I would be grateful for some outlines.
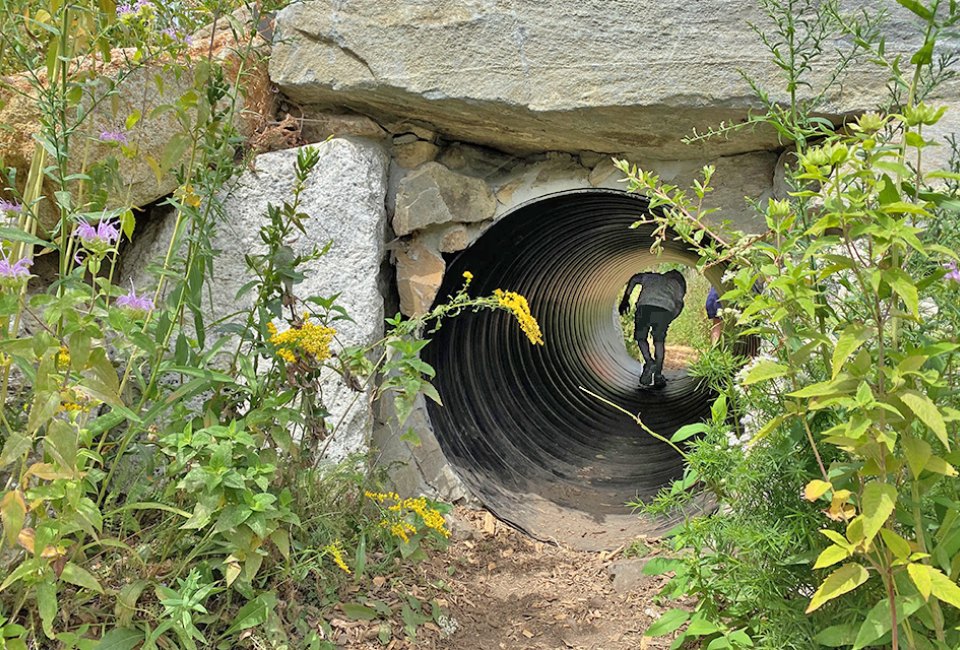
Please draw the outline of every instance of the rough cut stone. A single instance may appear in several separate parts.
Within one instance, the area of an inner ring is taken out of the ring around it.
[[[455,224],[444,229],[440,234],[438,247],[441,253],[454,253],[466,249],[470,243],[470,236],[466,226],[462,224]]]
[[[409,316],[419,316],[429,311],[441,285],[446,265],[441,255],[422,241],[415,240],[408,242],[404,242],[396,253],[397,287],[400,300],[400,309],[403,314]]]
[[[309,107],[305,107],[304,112],[309,116],[302,120],[302,139],[308,143],[322,142],[330,137],[344,137],[351,136],[362,137],[374,140],[384,140],[388,134],[380,125],[370,118],[362,115],[334,114],[312,111]]]
[[[611,157],[606,157],[598,162],[593,168],[590,173],[588,179],[592,186],[597,187],[605,184],[612,176],[617,175],[622,176],[621,172],[616,168]]]
[[[339,321],[337,339],[341,345],[364,345],[374,343],[382,336],[384,300],[379,287],[379,274],[384,255],[386,223],[385,205],[387,154],[375,144],[357,140],[336,139],[317,145],[321,158],[302,196],[301,210],[311,216],[305,224],[309,235],[290,243],[297,255],[333,240],[329,254],[303,267],[306,279],[294,289],[299,298],[340,294],[337,303],[345,308],[354,321]],[[224,199],[224,209],[229,218],[211,235],[213,247],[221,252],[215,263],[214,302],[204,306],[210,323],[252,306],[250,293],[236,301],[237,290],[252,278],[243,256],[264,250],[258,230],[266,222],[267,204],[289,199],[294,180],[294,166],[298,149],[263,154],[255,159],[255,168],[240,175],[236,189]],[[327,455],[336,461],[368,444],[372,428],[371,393],[369,388],[360,397],[332,370],[323,379],[323,397],[331,413],[330,424],[340,423]],[[162,258],[173,230],[173,219],[167,219],[135,234],[133,249],[124,255],[123,274],[133,279],[138,288],[145,288],[157,280],[147,271],[147,265]]]
[[[411,414],[405,422],[398,422],[392,400],[388,397],[380,400],[373,437],[373,444],[379,452],[376,457],[379,465],[389,468],[391,481],[402,496],[421,494],[448,502],[469,502],[476,504],[469,491],[447,461],[435,436],[423,396],[418,396]],[[416,440],[403,436],[409,428],[416,433]]]
[[[611,563],[607,570],[611,576],[614,590],[620,593],[631,592],[649,578],[642,573],[644,568],[648,562],[648,558],[634,558],[632,559],[621,559]]]
[[[523,161],[516,157],[490,148],[474,146],[463,143],[455,143],[444,149],[437,161],[453,170],[486,179],[505,173]]]
[[[393,150],[393,157],[396,163],[400,166],[409,169],[413,169],[424,163],[434,161],[439,153],[440,148],[431,142],[420,140],[415,141],[402,144],[395,144]]]
[[[696,127],[701,131],[722,121],[735,124],[762,106],[740,73],[741,69],[780,102],[787,98],[781,72],[748,24],[767,30],[770,23],[756,0],[701,0],[691,20],[691,3],[623,2],[560,0],[553,2],[451,2],[447,0],[384,3],[379,0],[313,0],[289,5],[278,15],[278,39],[271,62],[271,76],[284,93],[298,101],[344,106],[373,116],[415,116],[451,140],[469,141],[516,153],[558,150],[661,155],[665,147],[688,151],[683,157],[728,155],[777,147],[777,136],[771,129],[759,129],[728,138],[714,138],[686,147],[678,142]],[[884,73],[864,60],[826,96],[822,112],[836,116],[871,108],[886,94]],[[896,4],[877,0],[844,0],[844,11],[888,9],[887,53],[915,51],[923,37],[911,13]],[[801,99],[816,95],[833,70],[832,61],[816,61],[808,79],[813,87],[800,87]]]
[[[481,221],[491,218],[496,210],[496,198],[483,180],[457,173],[436,162],[427,162],[402,179],[398,186],[393,227],[397,235],[402,236],[432,224],[454,222],[469,223]]]

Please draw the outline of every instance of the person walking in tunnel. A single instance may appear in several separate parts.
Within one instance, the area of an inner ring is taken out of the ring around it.
[[[644,360],[644,364],[640,378],[640,386],[662,388],[666,383],[662,373],[665,356],[665,342],[668,328],[682,311],[686,292],[686,282],[682,273],[676,270],[670,270],[665,273],[643,272],[633,275],[628,282],[623,298],[619,306],[619,314],[625,314],[629,309],[631,296],[637,286],[642,287],[636,304],[634,336]],[[651,332],[654,345],[652,356],[648,340]]]

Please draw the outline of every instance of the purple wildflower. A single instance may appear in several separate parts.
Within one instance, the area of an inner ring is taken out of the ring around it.
[[[945,279],[958,283],[960,283],[960,271],[958,268],[957,262],[952,261],[942,266],[949,271],[945,276]]]
[[[0,285],[13,288],[20,287],[31,275],[28,268],[32,265],[32,260],[25,258],[21,258],[12,265],[4,252],[0,258]]]
[[[125,2],[117,5],[116,12],[118,17],[122,17],[134,14],[137,12],[138,8],[135,8],[130,2]]]
[[[0,199],[0,213],[5,213],[9,215],[18,214],[22,211],[22,205],[14,201],[9,201]]]
[[[117,298],[115,304],[119,307],[126,309],[138,315],[144,315],[154,309],[154,303],[149,297],[143,296],[137,296],[135,289],[131,282],[131,287],[130,292]]]
[[[128,138],[125,132],[121,130],[109,131],[111,130],[105,130],[99,135],[99,140],[103,142],[113,142],[121,144],[128,144]]]
[[[87,221],[82,221],[77,225],[76,234],[86,248],[96,253],[103,254],[119,240],[120,232],[116,227],[115,223],[109,220],[101,220],[95,227]]]
[[[171,26],[162,30],[161,33],[167,36],[171,41],[188,46],[192,46],[193,42],[191,36],[187,34],[183,34],[175,27]]]

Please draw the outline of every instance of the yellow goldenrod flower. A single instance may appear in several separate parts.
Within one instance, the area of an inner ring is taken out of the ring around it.
[[[333,328],[309,322],[309,314],[304,314],[303,323],[300,327],[293,327],[283,332],[278,332],[272,322],[266,325],[270,334],[269,343],[275,346],[277,356],[289,363],[295,363],[298,356],[318,365],[331,356],[330,345],[336,332]]]
[[[351,574],[351,571],[345,562],[343,558],[342,552],[339,546],[339,542],[335,542],[327,545],[324,549],[331,557],[334,563],[343,571],[348,574]]]
[[[494,293],[500,307],[510,311],[516,319],[522,330],[533,345],[543,345],[544,343],[539,325],[535,318],[531,314],[529,306],[525,297],[515,292],[507,292],[497,289]]]
[[[474,275],[469,271],[465,271],[463,274],[463,277],[468,283],[473,279]]]
[[[71,360],[69,349],[65,346],[61,345],[58,352],[56,360],[56,366],[59,371],[68,370],[70,366]]]

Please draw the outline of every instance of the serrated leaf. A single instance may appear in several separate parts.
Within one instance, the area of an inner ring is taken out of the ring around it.
[[[869,541],[873,539],[893,512],[895,508],[897,497],[896,488],[891,484],[874,481],[865,486],[861,499],[861,512],[864,522],[864,538]]]
[[[98,593],[103,593],[103,589],[97,579],[87,570],[72,562],[67,562],[59,578],[68,583],[94,591]]]
[[[771,361],[762,361],[752,368],[743,380],[742,385],[746,386],[787,375],[789,372],[789,368],[782,364]]]
[[[933,431],[944,445],[949,449],[949,440],[947,435],[946,424],[938,407],[928,396],[912,391],[906,391],[899,395],[900,399],[920,421]],[[909,418],[909,413],[903,415]]]
[[[865,582],[869,577],[867,570],[858,563],[850,563],[839,568],[829,575],[814,593],[808,606],[804,612],[808,613],[813,612],[827,602],[855,589]]]
[[[663,636],[671,633],[675,631],[689,619],[690,613],[683,610],[674,608],[666,611],[643,632],[644,636],[654,637]]]

